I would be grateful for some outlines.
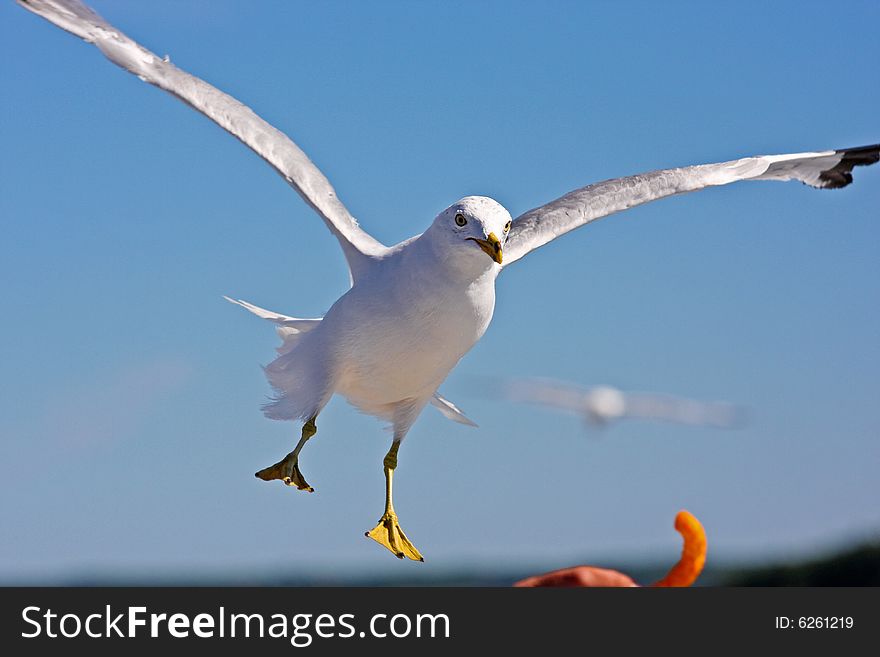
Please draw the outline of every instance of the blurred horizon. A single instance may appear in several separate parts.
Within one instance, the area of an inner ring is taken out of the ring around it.
[[[335,398],[318,419],[319,432],[302,453],[301,469],[317,491],[310,496],[252,476],[293,449],[299,428],[263,418],[258,407],[270,392],[259,366],[272,360],[277,339],[269,325],[221,299],[223,294],[294,316],[320,316],[347,289],[348,275],[338,245],[312,211],[258,158],[199,114],[107,62],[98,51],[12,3],[0,2],[0,145],[0,274],[6,282],[0,347],[0,581],[66,581],[80,573],[337,573],[430,580],[448,572],[558,568],[580,560],[638,566],[675,563],[681,544],[671,525],[678,509],[689,509],[708,530],[709,566],[806,560],[877,539],[880,534],[880,222],[880,164],[856,169],[852,186],[824,192],[793,183],[743,183],[651,203],[575,231],[517,263],[499,277],[494,323],[439,390],[481,426],[460,427],[427,407],[400,449],[394,505],[426,564],[401,563],[363,537],[382,513],[382,460],[391,440],[380,423]],[[364,228],[389,245],[421,232],[445,206],[468,194],[492,195],[515,215],[591,182],[656,169],[756,155],[856,146],[880,142],[879,2],[857,1],[828,12],[827,3],[466,3],[260,3],[196,0],[121,3],[99,0],[87,3],[132,38],[239,99],[292,138],[322,170]],[[592,441],[578,418],[486,396],[485,377],[543,377],[733,403],[747,408],[750,424],[738,432],[631,421],[613,426]]]
[[[368,573],[355,568],[319,569],[307,573],[280,563],[225,571],[169,569],[159,572],[126,568],[118,571],[104,567],[83,568],[62,574],[34,576],[21,575],[0,581],[0,586],[335,586],[508,586],[525,577],[575,565],[588,565],[614,569],[629,575],[640,585],[647,585],[662,578],[676,561],[673,557],[666,563],[656,558],[634,561],[611,555],[607,558],[581,559],[574,557],[559,563],[541,563],[500,565],[491,562],[462,564],[448,569],[426,573],[406,572],[394,568],[376,569]],[[880,586],[880,535],[872,540],[853,542],[808,554],[791,554],[781,558],[764,557],[756,560],[726,560],[715,557],[710,549],[706,565],[694,586]]]

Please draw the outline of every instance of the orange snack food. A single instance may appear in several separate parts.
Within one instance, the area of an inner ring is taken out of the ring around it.
[[[682,510],[677,514],[674,525],[675,529],[682,535],[684,542],[681,557],[677,563],[672,567],[665,577],[650,586],[656,587],[684,587],[691,586],[696,580],[703,569],[705,563],[707,550],[707,541],[705,532],[700,522],[686,510]]]

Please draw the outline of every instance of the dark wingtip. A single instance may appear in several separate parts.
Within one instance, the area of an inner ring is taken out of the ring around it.
[[[823,183],[821,188],[832,189],[845,187],[853,182],[852,169],[856,166],[867,166],[880,161],[880,144],[842,149],[835,151],[842,155],[840,162],[834,167],[820,173],[819,179]]]

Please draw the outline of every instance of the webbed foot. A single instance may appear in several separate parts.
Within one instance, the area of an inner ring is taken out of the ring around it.
[[[291,452],[281,461],[273,465],[256,472],[255,476],[265,481],[269,481],[277,479],[282,481],[286,486],[295,486],[299,490],[303,490],[309,492],[314,492],[314,488],[307,483],[298,466],[298,456],[295,452]]]
[[[416,561],[424,562],[424,558],[409,540],[400,526],[397,515],[392,509],[385,512],[374,529],[364,534],[388,549],[400,559],[406,558]]]

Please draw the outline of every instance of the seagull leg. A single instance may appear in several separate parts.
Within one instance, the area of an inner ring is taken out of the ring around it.
[[[397,465],[397,454],[400,444],[400,440],[394,440],[383,462],[386,481],[386,495],[385,510],[376,527],[365,535],[388,549],[400,559],[405,557],[415,561],[424,561],[423,557],[407,537],[400,526],[397,515],[394,510],[392,499],[392,488],[393,472]]]
[[[316,416],[312,416],[303,426],[301,438],[294,450],[277,463],[257,472],[255,476],[266,481],[280,479],[286,486],[296,486],[298,490],[304,490],[311,493],[315,490],[307,483],[298,466],[298,455],[305,444],[317,431],[315,422]]]

